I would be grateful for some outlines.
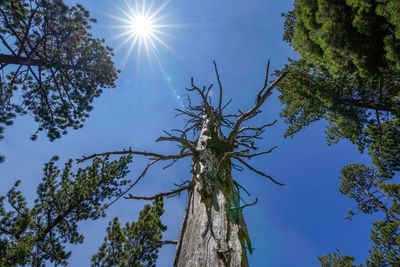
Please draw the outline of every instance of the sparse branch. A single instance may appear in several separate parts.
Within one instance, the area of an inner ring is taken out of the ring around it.
[[[262,92],[263,94],[263,89],[264,91],[266,87],[267,88],[269,81],[269,72],[270,60],[268,60],[266,68],[266,72],[265,76],[264,85],[262,89],[257,96],[257,97],[261,96]]]
[[[274,146],[264,151],[259,152],[251,154],[243,155],[243,157],[245,157],[249,159],[262,155],[268,154],[272,152],[277,146]]]
[[[132,189],[146,174],[150,167],[155,164],[159,160],[154,160],[147,164],[147,165],[141,173],[129,187],[118,195],[115,199],[106,205],[105,205],[103,209],[99,210],[101,211],[105,210],[116,202]]]
[[[180,137],[172,135],[166,131],[163,132],[167,135],[169,136],[165,137],[159,137],[156,141],[156,142],[167,141],[176,142],[180,143],[183,147],[193,152],[195,151],[195,145],[194,141],[188,140],[185,131],[176,130],[174,131],[178,131],[182,134],[181,135]]]
[[[353,184],[361,190],[369,200],[370,201],[380,209],[384,212],[385,212],[388,217],[392,220],[400,224],[400,218],[397,217],[381,200],[372,193],[370,192],[359,183],[356,181],[352,181],[352,185]]]
[[[207,89],[204,85],[203,89],[201,89],[197,86],[196,86],[194,82],[194,78],[192,76],[191,80],[191,84],[192,88],[186,88],[187,91],[191,92],[196,91],[202,99],[203,103],[203,104],[208,106],[208,94],[211,89],[212,89],[213,85],[212,83]]]
[[[189,185],[178,187],[180,188],[167,192],[162,192],[155,195],[146,197],[136,196],[129,194],[126,198],[126,199],[143,200],[153,200],[157,199],[161,197],[173,197],[179,195],[180,195],[181,192],[188,190],[192,188],[192,183],[189,184]]]
[[[268,86],[268,79],[265,80],[264,85],[261,89],[257,95],[255,104],[251,109],[246,112],[242,113],[235,123],[232,130],[229,135],[228,138],[228,142],[232,145],[234,141],[243,122],[250,119],[256,115],[259,111],[259,109],[266,100],[271,93],[275,86],[283,79],[286,74],[287,73],[283,73],[273,82]],[[267,66],[267,74],[268,76],[269,68],[269,63]]]
[[[251,196],[251,194],[241,185],[237,182],[238,181],[233,180],[233,184],[235,185],[237,191],[239,192],[240,188],[241,189],[249,196]]]
[[[184,153],[171,155],[167,155],[156,153],[144,151],[136,151],[132,150],[128,149],[130,150],[115,151],[111,152],[97,153],[87,156],[83,156],[81,159],[77,159],[77,162],[80,163],[98,157],[108,156],[115,155],[142,155],[140,156],[150,157],[150,159],[165,160],[170,160],[179,159],[187,157],[192,156],[192,153]]]
[[[163,245],[177,245],[178,242],[175,240],[163,240],[161,241],[160,242],[161,247]]]
[[[232,163],[232,168],[240,172],[244,171],[244,168],[242,166]]]
[[[265,124],[259,127],[244,127],[238,130],[237,134],[247,132],[245,131],[250,131],[261,132],[267,127],[273,126],[277,121],[278,120],[275,120],[271,123]]]
[[[250,170],[258,174],[259,175],[269,179],[270,180],[276,184],[283,186],[284,184],[280,182],[279,182],[273,178],[269,175],[268,175],[263,172],[256,169],[249,164],[244,160],[239,157],[232,157],[238,161]]]
[[[221,118],[222,112],[222,107],[223,91],[222,84],[220,79],[220,75],[218,71],[217,65],[215,61],[213,61],[214,67],[215,72],[218,83],[219,91],[218,109],[218,114]],[[229,105],[229,102],[228,103]]]
[[[230,152],[226,153],[226,157],[243,157],[249,159],[259,156],[271,153],[277,146],[274,146],[266,150],[255,153],[249,153],[251,149],[247,149],[239,151]]]

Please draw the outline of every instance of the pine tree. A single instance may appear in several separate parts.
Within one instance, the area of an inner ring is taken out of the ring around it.
[[[117,266],[129,266],[133,267],[148,266],[155,266],[158,250],[167,241],[162,241],[162,234],[167,228],[161,222],[160,216],[164,213],[163,206],[163,200],[161,197],[154,200],[152,205],[146,205],[140,213],[137,222],[130,223],[126,223],[125,227],[122,227],[117,217],[110,222],[107,231],[107,235],[97,254],[92,257],[92,267]]]
[[[400,69],[395,54],[392,50],[400,44],[398,33],[400,29],[396,11],[400,8],[396,1],[371,1],[367,2],[358,0],[342,2],[332,1],[315,1],[297,0],[293,11],[285,14],[285,33],[283,37],[303,57],[296,61],[291,60],[280,72],[288,72],[287,78],[279,85],[281,103],[285,104],[282,113],[289,125],[286,136],[291,136],[314,121],[324,119],[329,122],[326,134],[329,144],[335,143],[344,138],[356,144],[361,152],[367,149],[372,158],[373,162],[383,175],[391,177],[400,169],[400,124]],[[390,38],[394,43],[387,43]]]
[[[400,51],[398,47],[400,43],[400,3],[396,0],[379,1],[351,0],[344,1],[326,0],[296,0],[294,10],[286,15],[286,32],[283,38],[290,42],[297,52],[310,63],[325,68],[332,74],[355,73],[365,78],[375,76],[379,71],[393,68],[400,72]]]
[[[108,206],[105,201],[116,197],[121,194],[123,188],[128,184],[128,180],[124,178],[128,172],[127,166],[131,160],[131,156],[125,156],[111,162],[107,157],[94,159],[91,165],[81,168],[74,172],[72,160],[68,161],[62,170],[56,166],[57,157],[45,164],[43,178],[37,189],[37,196],[33,205],[29,205],[22,193],[18,190],[19,180],[5,197],[0,197],[0,267],[23,266],[44,266],[47,261],[57,265],[66,265],[70,252],[66,251],[65,244],[79,244],[84,241],[84,237],[78,230],[78,223],[87,220],[95,220],[105,215],[105,210]],[[9,202],[5,205],[5,200]]]
[[[374,223],[371,235],[373,246],[370,252],[370,257],[366,262],[366,266],[398,266],[400,237],[398,220],[399,186],[397,175],[400,169],[400,52],[398,48],[400,44],[399,1],[364,1],[360,0],[340,1],[324,1],[296,0],[294,10],[285,14],[285,31],[283,38],[302,56],[298,61],[291,60],[279,73],[288,72],[287,76],[279,86],[281,102],[285,105],[282,114],[289,126],[286,136],[290,137],[313,122],[324,119],[328,122],[326,136],[329,144],[335,143],[342,139],[347,139],[356,145],[361,152],[367,151],[371,157],[373,165],[349,164],[342,170],[340,191],[357,202],[358,211],[369,214],[381,211],[386,217]],[[333,266],[339,264],[353,264],[353,257],[336,253],[319,258],[324,266]],[[351,210],[348,218],[356,214]]]
[[[323,256],[322,256],[318,258],[321,265],[321,267],[358,267],[354,263],[355,258],[351,256],[347,255],[342,255],[338,249],[334,253]],[[361,267],[361,266],[362,265],[358,266]]]
[[[117,77],[117,72],[111,59],[112,50],[104,45],[104,41],[93,37],[89,31],[95,19],[91,18],[88,11],[80,4],[70,7],[64,4],[62,0],[0,0],[0,70],[4,74],[0,78],[0,136],[2,136],[5,126],[11,125],[15,117],[29,113],[33,116],[38,125],[37,131],[32,135],[32,139],[36,139],[38,132],[45,131],[50,140],[60,138],[62,134],[66,134],[68,129],[80,129],[93,107],[92,103],[95,97],[100,96],[103,88],[114,87],[114,83]]]

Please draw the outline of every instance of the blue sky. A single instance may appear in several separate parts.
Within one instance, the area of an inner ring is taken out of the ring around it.
[[[294,1],[253,0],[249,1],[215,0],[192,1],[182,0],[171,0],[162,12],[166,23],[176,25],[164,30],[173,36],[164,38],[173,51],[159,46],[159,58],[162,69],[153,56],[150,61],[135,52],[127,59],[128,44],[119,48],[114,59],[121,72],[115,89],[105,91],[101,97],[95,101],[95,107],[83,129],[71,132],[61,139],[51,143],[42,134],[36,142],[29,141],[29,137],[35,130],[35,124],[29,116],[18,119],[12,127],[6,128],[5,139],[0,144],[1,153],[6,155],[6,162],[0,165],[0,192],[3,196],[16,179],[22,179],[22,191],[31,200],[35,195],[35,189],[42,176],[42,166],[54,155],[61,156],[61,162],[96,152],[116,150],[129,147],[160,152],[176,152],[174,145],[154,143],[163,130],[182,127],[183,121],[175,117],[173,109],[183,104],[177,97],[183,94],[192,76],[202,86],[215,81],[211,60],[216,60],[221,73],[225,97],[234,99],[231,105],[232,110],[249,108],[254,102],[254,96],[262,84],[266,61],[270,58],[272,70],[281,67],[289,57],[297,57],[291,48],[281,40],[283,20],[279,14],[291,9]],[[360,215],[349,221],[344,219],[347,210],[354,207],[354,203],[340,194],[338,177],[341,167],[350,162],[368,162],[368,157],[359,154],[355,147],[345,140],[334,146],[328,146],[324,138],[324,122],[315,123],[291,139],[283,139],[286,126],[279,114],[281,107],[276,90],[263,107],[263,112],[254,122],[269,122],[277,118],[279,123],[267,130],[264,140],[260,144],[265,147],[277,145],[277,149],[267,156],[254,161],[254,165],[287,184],[282,188],[249,172],[233,174],[260,202],[244,211],[255,251],[250,257],[251,266],[298,267],[318,266],[317,257],[338,248],[343,252],[353,255],[360,261],[366,258],[370,244],[369,237],[372,218]],[[88,266],[92,255],[96,252],[105,235],[105,228],[112,217],[119,216],[122,222],[135,220],[144,202],[121,200],[109,209],[107,218],[80,224],[80,229],[87,239],[83,245],[73,246],[69,266]],[[108,15],[121,16],[120,8],[124,8],[124,1],[100,0],[66,0],[68,4],[78,2],[84,5],[99,22],[92,27],[96,36],[106,38],[109,46],[116,48],[125,40],[112,38],[121,31],[114,26],[121,23]],[[190,178],[189,161],[185,161],[165,171],[158,168],[151,170],[146,178],[132,192],[138,195],[146,195],[173,188],[173,183]],[[166,210],[163,220],[169,228],[165,235],[165,239],[176,239],[182,219],[186,197],[166,200]],[[175,246],[162,248],[157,266],[172,266]],[[140,172],[145,160],[134,158],[129,175],[133,178]],[[165,1],[154,1],[155,5],[160,5]]]

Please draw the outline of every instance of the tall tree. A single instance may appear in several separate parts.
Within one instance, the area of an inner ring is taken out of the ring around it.
[[[325,119],[328,123],[326,134],[329,144],[335,143],[344,138],[357,145],[361,152],[367,150],[372,159],[373,167],[357,164],[349,164],[342,171],[340,191],[357,202],[359,211],[369,214],[379,210],[385,215],[383,220],[374,223],[371,238],[373,245],[366,266],[398,266],[399,255],[400,229],[398,213],[399,193],[398,173],[400,169],[400,59],[400,4],[397,0],[378,1],[351,0],[347,1],[297,0],[293,11],[285,13],[285,32],[283,38],[300,54],[301,59],[295,61],[291,60],[280,72],[288,72],[287,78],[279,85],[280,97],[284,107],[282,114],[289,126],[286,136],[291,136],[316,120]],[[323,265],[347,262],[351,267],[353,258],[335,253],[319,259]]]
[[[297,0],[293,11],[286,13],[284,39],[303,57],[297,61],[290,61],[282,71],[288,73],[288,77],[280,84],[281,100],[285,106],[282,113],[289,125],[287,136],[291,136],[315,120],[326,119],[329,123],[327,132],[328,142],[333,143],[345,138],[358,145],[361,152],[366,148],[383,175],[393,176],[395,172],[400,170],[400,148],[398,140],[400,133],[399,119],[400,115],[400,71],[399,58],[400,52],[397,48],[400,44],[400,25],[398,17],[400,6],[397,1],[363,1],[359,0],[345,1],[319,1]]]
[[[130,155],[110,162],[107,157],[94,159],[91,165],[81,168],[74,172],[72,161],[67,162],[62,170],[57,167],[56,162],[57,158],[53,158],[49,163],[45,164],[43,179],[37,189],[37,196],[31,209],[25,198],[18,189],[19,180],[8,193],[6,197],[0,197],[0,266],[43,266],[48,261],[58,265],[66,265],[70,252],[66,251],[65,244],[81,244],[85,238],[78,230],[78,222],[89,220],[95,220],[105,215],[105,210],[109,205],[105,202],[120,195],[124,186],[128,184],[128,180],[124,178],[128,172],[127,166],[131,160]],[[8,199],[8,206],[3,202]]]
[[[163,200],[161,197],[154,200],[152,205],[146,205],[140,213],[137,222],[128,223],[122,228],[117,217],[110,223],[107,229],[107,235],[97,254],[92,257],[92,267],[103,266],[130,266],[134,267],[147,266],[151,267],[155,265],[159,248],[164,244],[175,242],[162,240],[162,234],[167,228],[161,222],[160,216],[163,214]]]
[[[117,77],[117,72],[111,59],[112,50],[104,44],[104,40],[94,38],[89,31],[95,19],[91,18],[88,11],[80,4],[70,7],[64,4],[62,0],[0,0],[0,70],[2,74],[0,78],[0,137],[3,133],[4,127],[11,124],[16,116],[30,113],[38,124],[37,131],[32,135],[32,139],[36,138],[38,132],[45,131],[50,140],[57,139],[69,129],[80,129],[91,111],[94,98],[100,96],[103,88],[114,87],[114,83]]]
[[[150,161],[134,183],[132,187],[144,177],[149,168],[158,162],[167,160],[172,161],[168,167],[180,159],[190,157],[192,161],[192,179],[180,185],[175,189],[147,197],[128,195],[128,199],[136,199],[152,200],[162,197],[169,197],[178,195],[184,191],[188,191],[188,198],[183,222],[177,245],[177,252],[173,266],[248,266],[247,249],[251,255],[253,249],[242,211],[257,202],[248,203],[244,202],[244,194],[248,192],[232,177],[232,169],[244,170],[246,168],[282,186],[282,184],[263,172],[253,167],[247,160],[270,153],[274,147],[265,150],[261,150],[255,146],[255,141],[261,137],[267,127],[275,122],[256,126],[245,125],[251,119],[260,114],[261,108],[277,83],[281,81],[285,74],[280,75],[273,83],[269,82],[268,66],[265,81],[256,96],[254,106],[247,111],[241,111],[237,114],[225,114],[224,110],[231,101],[224,105],[222,96],[223,90],[219,74],[214,61],[219,93],[219,97],[214,107],[209,93],[214,85],[198,87],[192,78],[188,92],[197,93],[201,103],[195,104],[188,95],[188,106],[183,109],[177,109],[178,114],[187,117],[187,127],[183,129],[175,129],[171,132],[165,132],[166,136],[160,137],[157,141],[176,142],[181,150],[177,154],[167,155],[145,151],[127,150],[101,153],[83,157],[80,161],[112,155],[139,155],[148,157]],[[187,136],[193,131],[193,140]],[[228,133],[223,135],[223,130]]]

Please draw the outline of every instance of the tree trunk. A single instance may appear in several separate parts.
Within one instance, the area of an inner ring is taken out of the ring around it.
[[[174,266],[209,266],[213,267],[226,266],[248,266],[245,243],[251,248],[246,227],[241,211],[239,197],[231,173],[231,165],[230,160],[226,160],[224,156],[226,151],[224,144],[226,144],[218,126],[213,125],[212,121],[204,118],[204,124],[197,143],[197,153],[193,160],[193,188],[189,192],[184,219],[181,229]]]

